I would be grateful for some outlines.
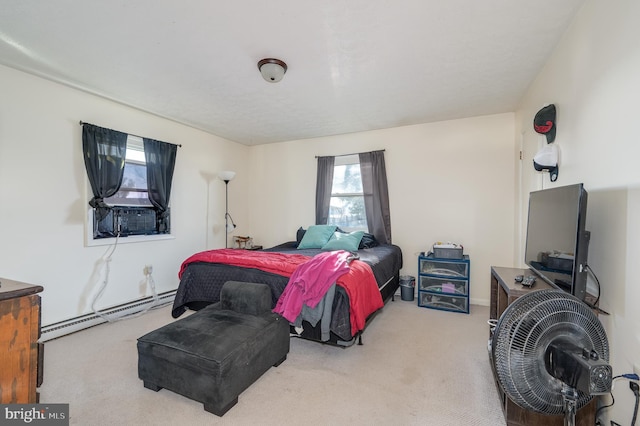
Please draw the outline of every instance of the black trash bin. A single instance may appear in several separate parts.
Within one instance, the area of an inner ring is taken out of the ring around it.
[[[407,275],[402,275],[404,276],[400,276],[400,280],[401,298],[404,301],[413,301],[414,297],[415,277]]]

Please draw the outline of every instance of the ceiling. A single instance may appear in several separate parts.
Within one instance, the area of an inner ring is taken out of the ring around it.
[[[513,111],[585,0],[323,0],[241,0],[235,1],[187,0],[24,0],[18,1],[0,0],[0,63],[93,93],[246,145],[252,145],[371,130]],[[289,68],[281,83],[267,83],[259,73],[256,62],[271,56],[285,61]]]

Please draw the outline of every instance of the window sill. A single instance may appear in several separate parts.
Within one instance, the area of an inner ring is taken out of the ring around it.
[[[117,238],[117,244],[124,244],[146,242],[169,240],[174,240],[175,236],[171,234],[162,234],[160,235],[139,235],[123,237]],[[87,236],[86,247],[101,246],[112,245],[116,243],[116,237],[110,238],[93,239],[91,235]]]

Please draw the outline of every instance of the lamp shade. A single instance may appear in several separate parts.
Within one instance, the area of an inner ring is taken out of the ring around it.
[[[267,58],[259,61],[258,63],[258,67],[263,77],[267,82],[274,83],[281,81],[283,77],[287,70],[287,65],[282,61],[277,59],[271,58]]]
[[[221,171],[218,173],[218,177],[222,180],[226,182],[233,180],[234,176],[235,178],[236,173],[232,171]]]

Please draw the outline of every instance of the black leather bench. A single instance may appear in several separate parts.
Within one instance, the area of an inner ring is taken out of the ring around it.
[[[145,335],[138,339],[138,374],[145,387],[155,391],[165,388],[204,404],[205,410],[221,416],[237,403],[239,394],[247,388],[272,366],[277,366],[285,360],[289,351],[289,325],[287,321],[271,311],[271,293],[268,285],[228,281],[222,288],[220,302],[209,306],[183,319],[175,321]]]

